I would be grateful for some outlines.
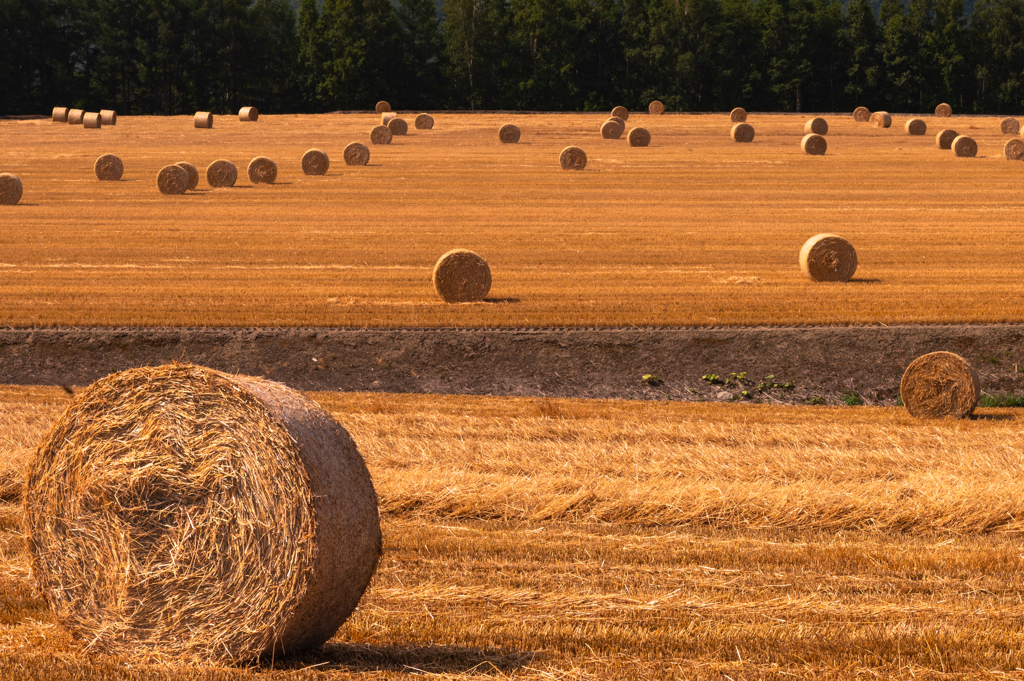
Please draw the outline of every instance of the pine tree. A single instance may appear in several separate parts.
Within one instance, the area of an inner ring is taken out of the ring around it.
[[[850,62],[846,73],[848,81],[844,91],[851,101],[858,102],[857,106],[865,106],[874,111],[881,103],[879,93],[883,72],[881,53],[881,33],[869,0],[853,0],[847,8],[847,39],[851,49]]]
[[[445,99],[445,93],[439,91],[441,85],[440,70],[441,38],[436,6],[433,0],[397,0],[397,14],[402,33],[404,63],[403,71],[408,81],[402,85],[403,105],[409,108],[427,109],[436,107],[436,103]]]

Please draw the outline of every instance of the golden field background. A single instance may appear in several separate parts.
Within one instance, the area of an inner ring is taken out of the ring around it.
[[[374,114],[263,116],[256,124],[217,116],[213,130],[195,130],[190,117],[120,117],[117,126],[94,131],[45,121],[0,121],[0,171],[17,173],[26,187],[21,205],[0,208],[0,324],[20,326],[76,325],[563,326],[1024,322],[1024,231],[1020,227],[1024,163],[1003,160],[998,117],[926,118],[928,136],[908,137],[899,114],[888,131],[856,123],[847,115],[829,115],[828,155],[810,158],[799,149],[805,115],[750,115],[758,136],[749,146],[731,142],[727,115],[632,115],[627,124],[648,126],[654,142],[642,150],[599,138],[604,114],[436,114],[436,129],[395,138],[393,145],[371,147],[370,167],[345,167],[340,154],[349,141],[367,141]],[[432,291],[429,272],[438,256],[455,246],[475,250],[489,261],[495,278],[489,303],[447,306]],[[852,240],[861,262],[853,283],[822,286],[802,279],[796,261],[804,240],[825,230]],[[220,157],[234,161],[242,176],[234,189],[210,191],[202,179],[197,193],[171,198],[158,193],[154,179],[161,166],[187,159],[201,169]],[[979,159],[959,159],[935,147],[934,134],[949,126],[978,140]],[[279,163],[278,185],[253,187],[245,177],[246,164],[260,154]],[[126,166],[123,182],[101,183],[94,178],[93,163],[102,152],[118,154]],[[590,158],[585,173],[565,173],[557,167],[558,152],[569,143],[583,147]],[[327,152],[333,163],[326,177],[302,176],[301,155],[314,146]],[[496,129],[512,121],[524,130],[519,145],[500,145]]]

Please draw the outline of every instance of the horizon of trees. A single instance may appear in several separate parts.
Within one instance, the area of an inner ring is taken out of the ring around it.
[[[382,98],[398,109],[608,110],[619,104],[638,111],[657,98],[671,111],[722,111],[738,106],[761,111],[849,111],[857,106],[903,112],[928,112],[945,100],[959,113],[1020,114],[1024,108],[1024,0],[977,0],[968,16],[963,0],[882,0],[876,15],[870,0],[851,0],[845,8],[838,0],[443,0],[440,14],[431,0],[303,0],[297,11],[285,0],[0,0],[0,114],[48,113],[53,106],[116,110],[121,114],[182,114],[204,109],[223,114],[251,104],[268,114],[370,109]]]

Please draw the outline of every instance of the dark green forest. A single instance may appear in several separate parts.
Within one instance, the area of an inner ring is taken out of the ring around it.
[[[717,0],[444,0],[439,13],[433,0],[301,0],[297,12],[287,0],[0,0],[0,114],[46,113],[56,105],[97,110],[110,107],[122,114],[176,114],[207,110],[222,114],[252,104],[265,113],[319,112],[370,108],[382,98],[398,109],[606,110],[620,104],[636,110],[659,98],[669,111],[721,111],[737,106],[759,111],[846,111],[858,106],[902,112],[926,112],[945,100],[959,113],[1018,114],[1024,109],[1024,0],[976,0],[968,13],[960,0],[861,0]]]

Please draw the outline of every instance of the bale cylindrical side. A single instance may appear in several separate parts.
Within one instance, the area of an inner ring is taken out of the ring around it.
[[[381,114],[381,125],[388,125],[389,121],[397,117],[396,113],[390,111],[386,111]]]
[[[239,113],[239,120],[242,122],[254,122],[258,121],[259,113],[256,107],[249,106],[240,108]]]
[[[209,112],[196,112],[194,119],[194,127],[198,129],[209,129],[213,127],[213,115]]]
[[[353,142],[346,146],[343,152],[343,158],[347,166],[363,166],[367,165],[370,158],[370,151],[364,144],[357,142]]]
[[[188,178],[187,191],[191,191],[195,190],[199,182],[199,176],[198,169],[192,164],[188,162],[182,161],[174,164],[186,171]]]
[[[227,160],[217,160],[210,164],[206,171],[206,178],[209,185],[215,188],[222,188],[233,187],[237,180],[238,174],[235,164]]]
[[[377,145],[387,145],[391,144],[393,138],[393,134],[387,126],[381,125],[376,126],[370,131],[369,136],[371,143]]]
[[[59,123],[67,123],[69,109],[66,107],[54,107],[52,113],[52,122]]]
[[[88,112],[84,114],[82,123],[84,128],[91,129],[98,129],[102,127],[102,121],[99,113]]]
[[[662,115],[666,109],[664,105],[661,101],[655,100],[649,104],[648,110],[651,115]]]
[[[1004,158],[1007,160],[1024,160],[1024,139],[1018,138],[1015,138],[1008,140],[1004,146]]]
[[[484,299],[489,291],[492,283],[490,269],[486,261],[476,253],[463,249],[454,249],[441,256],[433,268],[432,281],[436,291],[445,302],[452,303],[478,302]]]
[[[755,134],[754,128],[750,124],[744,123],[736,123],[731,130],[731,137],[735,142],[744,143],[749,143],[753,141]]]
[[[499,129],[498,134],[500,142],[504,144],[514,144],[518,143],[521,137],[521,131],[519,127],[513,124],[505,124]]]
[[[871,114],[868,123],[877,128],[889,128],[892,124],[892,119],[889,113],[881,111],[878,111]]]
[[[805,154],[810,155],[824,155],[827,150],[827,141],[824,136],[812,133],[804,136],[801,142],[801,147]]]
[[[847,282],[853,277],[858,265],[857,253],[851,243],[845,239],[833,234],[819,234],[808,240],[801,249],[799,259],[801,270],[806,277],[818,282]]]
[[[646,147],[650,145],[651,141],[651,134],[644,128],[638,127],[630,130],[627,136],[627,141],[630,147]]]
[[[13,174],[7,173],[0,173],[0,205],[16,205],[21,199],[23,195],[23,186],[19,177]]]
[[[1018,120],[1014,118],[1004,118],[1000,124],[1000,129],[1003,134],[1016,135],[1020,130],[1020,125]]]
[[[827,121],[823,118],[819,117],[811,118],[805,123],[804,130],[805,135],[826,135],[829,129]]]
[[[408,134],[408,124],[404,119],[396,117],[387,122],[387,126],[393,135],[398,136],[403,136]]]
[[[392,110],[390,104],[385,101],[379,101],[375,107],[375,111],[377,114],[381,114],[385,112],[389,112]]]
[[[955,353],[941,351],[929,353],[916,359],[906,368],[901,380],[900,396],[909,413],[916,418],[965,418],[973,412],[980,398],[981,386],[978,374],[965,359]]]
[[[160,192],[166,195],[178,195],[183,194],[187,191],[189,180],[187,172],[182,168],[176,165],[169,165],[160,170],[157,177],[157,185]]]
[[[415,128],[419,130],[431,130],[434,125],[434,119],[429,114],[421,113],[416,116],[414,123]]]
[[[266,157],[255,157],[248,165],[247,170],[248,179],[254,184],[273,184],[276,180],[278,171],[276,163],[272,160]]]
[[[935,117],[950,117],[952,114],[952,109],[950,105],[946,103],[941,103],[936,107],[935,112]]]
[[[94,171],[97,178],[101,181],[116,181],[120,180],[124,171],[123,161],[118,156],[111,154],[104,154],[97,159],[94,164]]]
[[[915,136],[924,136],[927,132],[927,125],[924,120],[917,118],[912,118],[905,123],[905,130],[908,135]]]
[[[865,107],[857,107],[853,112],[853,117],[855,121],[860,122],[867,122],[870,117],[870,111]]]
[[[623,126],[615,120],[608,120],[603,123],[600,130],[603,139],[619,139],[624,131],[624,126]]]
[[[101,122],[103,126],[115,126],[117,121],[117,116],[116,111],[112,110],[100,110],[100,116]]]
[[[580,147],[570,146],[562,150],[559,159],[560,165],[563,170],[576,171],[580,171],[584,170],[587,164],[587,157],[585,152]]]
[[[962,158],[972,158],[977,155],[978,147],[976,141],[966,135],[960,135],[954,139],[951,147],[955,155]]]
[[[615,106],[611,112],[611,116],[619,118],[624,121],[628,120],[629,116],[629,112],[626,107],[620,106]]]
[[[376,570],[381,552],[381,534],[376,494],[367,468],[349,434],[311,399],[278,383],[184,364],[134,369],[109,375],[80,392],[39,444],[25,483],[24,524],[33,579],[58,622],[93,650],[150,661],[189,660],[244,664],[264,655],[296,652],[322,645],[353,612]]]
[[[947,129],[939,132],[936,136],[936,145],[941,149],[951,149],[953,142],[959,135],[956,131]]]
[[[84,117],[86,112],[83,110],[75,109],[71,109],[68,113],[67,122],[71,125],[82,125]]]
[[[326,153],[318,149],[310,149],[302,156],[301,165],[304,174],[311,176],[324,176],[329,168],[329,159]]]
[[[733,109],[730,113],[730,121],[734,123],[741,123],[745,122],[747,118],[747,114],[746,110],[741,107],[738,107]]]

